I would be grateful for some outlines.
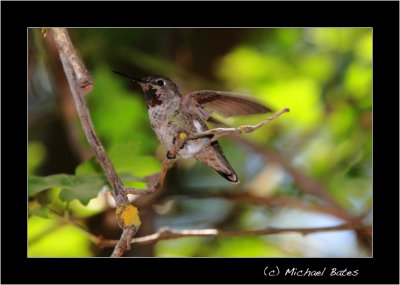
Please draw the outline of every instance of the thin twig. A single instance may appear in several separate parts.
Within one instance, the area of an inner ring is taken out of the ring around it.
[[[223,136],[230,135],[228,134],[233,134],[250,133],[265,125],[276,118],[283,114],[287,112],[289,112],[289,108],[284,108],[284,109],[265,119],[259,123],[255,125],[251,126],[252,125],[245,125],[234,128],[216,128],[202,132],[191,134],[185,139],[188,140],[192,140],[212,135],[214,135],[214,136],[210,141],[210,143],[219,139]]]
[[[132,239],[132,244],[149,244],[157,242],[161,240],[168,240],[189,237],[229,237],[252,236],[269,235],[291,233],[295,233],[305,235],[315,233],[338,231],[349,230],[364,229],[370,228],[370,226],[355,225],[350,223],[347,223],[336,226],[311,228],[271,228],[255,230],[245,230],[229,231],[213,229],[176,229],[162,228],[154,234],[149,235]],[[107,247],[112,247],[119,241],[115,240],[103,240],[100,246]]]

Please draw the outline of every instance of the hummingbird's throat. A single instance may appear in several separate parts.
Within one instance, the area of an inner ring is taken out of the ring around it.
[[[152,107],[152,108],[158,105],[162,105],[162,101],[158,98],[160,98],[160,94],[157,93],[157,89],[154,88],[150,85],[148,85],[147,88],[144,88],[145,99],[147,103],[148,107]]]

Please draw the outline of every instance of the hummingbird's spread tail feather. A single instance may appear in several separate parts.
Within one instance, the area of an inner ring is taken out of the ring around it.
[[[234,170],[229,163],[224,155],[220,146],[216,140],[211,145],[204,147],[204,149],[195,155],[195,158],[200,161],[214,169],[215,171],[230,182],[235,184],[239,183],[238,177]]]

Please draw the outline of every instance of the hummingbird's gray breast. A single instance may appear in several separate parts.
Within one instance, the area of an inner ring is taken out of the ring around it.
[[[172,100],[170,101],[164,101],[163,104],[152,107],[148,109],[152,127],[161,143],[167,147],[167,149],[172,149],[173,147],[175,137],[178,133],[183,131],[187,133],[198,133],[207,130],[206,124],[198,117],[185,111],[180,109],[179,101]],[[184,159],[192,157],[200,152],[210,139],[208,138],[200,138],[202,139],[193,140],[186,142],[183,148],[177,154]]]
[[[179,127],[174,123],[176,111],[179,109],[179,102],[178,98],[176,99],[164,100],[162,104],[156,105],[153,107],[149,106],[148,111],[152,127],[156,134],[159,141],[169,149],[171,149],[173,145],[173,141],[175,134],[179,131]]]

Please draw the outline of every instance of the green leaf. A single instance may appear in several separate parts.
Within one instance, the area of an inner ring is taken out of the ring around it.
[[[60,194],[60,199],[66,201],[70,201],[74,199],[78,199],[82,204],[87,205],[91,199],[96,197],[106,183],[104,176],[96,175],[88,175],[84,176],[71,176],[74,178],[63,181],[69,184],[68,186],[64,186]]]
[[[28,195],[31,196],[38,193],[54,187],[60,187],[62,190],[60,194],[60,198],[65,201],[69,201],[74,199],[78,199],[84,205],[88,204],[91,199],[96,197],[103,187],[107,182],[103,175],[90,174],[86,175],[73,175],[59,174],[45,177],[30,176],[28,179]]]
[[[33,176],[29,176],[28,179],[28,195],[31,196],[38,193],[48,189],[50,188],[57,187],[52,185],[51,185],[48,180],[44,177]]]

